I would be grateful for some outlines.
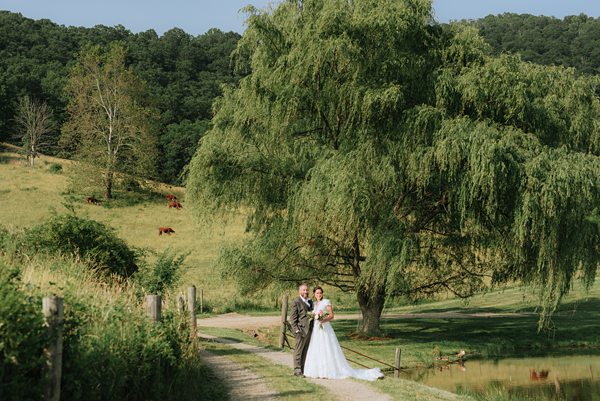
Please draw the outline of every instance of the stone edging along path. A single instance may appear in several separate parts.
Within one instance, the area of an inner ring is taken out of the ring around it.
[[[336,397],[340,401],[389,401],[392,399],[387,395],[383,394],[358,381],[348,379],[340,380],[333,380],[305,378],[308,380],[327,389],[329,393]],[[293,370],[292,355],[283,351],[274,351],[256,346],[234,341],[205,334],[200,332],[198,336],[204,339],[214,341],[245,352],[254,353],[269,360],[274,363],[284,366],[290,369],[290,376]],[[269,398],[258,398],[249,391],[247,391],[247,398],[242,399],[266,400]],[[232,393],[236,391],[234,389],[235,382],[229,383],[232,388]],[[240,386],[246,386],[243,382]],[[204,320],[200,321],[200,325]]]

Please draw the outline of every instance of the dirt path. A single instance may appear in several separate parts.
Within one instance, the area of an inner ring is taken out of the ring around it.
[[[251,345],[209,335],[202,333],[202,327],[234,328],[239,329],[253,329],[276,326],[280,324],[281,316],[252,316],[230,313],[214,317],[199,319],[198,324],[201,337],[224,344],[236,349],[257,354],[275,363],[289,368],[291,374],[293,367],[292,354],[282,351],[274,351]],[[209,356],[215,364],[215,371],[233,370],[233,377],[225,378],[228,382],[232,389],[232,400],[245,400],[268,401],[278,398],[276,394],[269,392],[264,381],[253,373],[238,366],[230,360],[223,361],[215,360],[216,355]],[[340,401],[390,401],[389,396],[378,392],[362,382],[353,380],[340,380],[310,379],[306,378],[312,382],[324,387]],[[448,311],[437,313],[389,313],[382,316],[383,320],[393,318],[488,318],[512,316],[525,316],[529,314],[505,313],[464,313],[456,311]],[[360,319],[360,314],[336,314],[336,319]],[[228,369],[220,368],[218,363],[230,364]],[[248,385],[256,383],[256,387]]]
[[[246,329],[255,329],[263,327],[270,327],[280,325],[281,316],[252,316],[235,313],[229,313],[214,317],[199,319],[198,324],[205,327],[233,328]],[[466,318],[485,318],[504,317],[511,316],[516,317],[530,315],[526,313],[466,313],[455,311],[446,311],[448,312],[430,313],[387,313],[382,316],[382,320],[402,318],[451,318],[455,319]],[[356,320],[360,318],[360,314],[340,314],[336,313],[334,317],[338,320]]]
[[[354,380],[333,380],[305,378],[314,383],[325,387],[332,396],[335,396],[338,401],[390,401],[389,396],[378,392],[365,384]],[[246,352],[254,353],[275,363],[286,367],[290,369],[290,376],[293,370],[292,354],[282,351],[273,351],[263,348],[222,338],[215,337],[204,333],[199,333],[201,338],[212,340]],[[262,398],[254,398],[254,393],[249,389],[243,389],[247,395],[245,399],[262,400]],[[199,330],[202,330],[200,325]]]
[[[269,389],[264,379],[249,370],[244,368],[225,357],[217,355],[207,351],[201,351],[200,354],[203,360],[211,369],[215,374],[218,377],[226,383],[230,391],[230,401],[277,401],[277,394],[273,391]]]

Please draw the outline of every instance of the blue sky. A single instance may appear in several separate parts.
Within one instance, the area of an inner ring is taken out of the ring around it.
[[[19,12],[28,18],[37,19],[47,18],[59,24],[89,27],[100,24],[110,26],[120,24],[132,32],[137,32],[153,29],[160,35],[176,26],[193,35],[199,35],[214,27],[226,31],[243,32],[245,15],[238,11],[248,3],[260,8],[279,2],[271,0],[93,0],[0,0],[0,10]],[[596,0],[433,0],[436,19],[441,22],[465,18],[474,19],[488,15],[509,12],[553,16],[561,18],[567,15],[576,15],[582,13],[595,17],[600,17],[600,1]]]

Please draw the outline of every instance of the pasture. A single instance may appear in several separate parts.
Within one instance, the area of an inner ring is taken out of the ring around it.
[[[216,311],[232,308],[232,302],[240,302],[233,285],[223,281],[212,269],[211,263],[217,255],[220,244],[241,239],[245,233],[242,215],[224,227],[199,227],[194,223],[186,206],[183,188],[155,184],[152,192],[141,194],[142,202],[126,191],[116,192],[116,199],[108,203],[102,201],[101,194],[80,193],[69,189],[68,174],[73,165],[70,161],[46,156],[42,156],[34,168],[27,166],[25,159],[12,148],[2,147],[0,151],[0,181],[3,185],[0,189],[0,224],[10,228],[24,228],[36,225],[55,211],[63,214],[71,206],[78,215],[102,222],[115,229],[118,235],[132,246],[158,252],[170,248],[179,253],[188,254],[185,264],[188,268],[182,280],[182,287],[192,284],[204,289],[205,303]],[[168,207],[168,202],[164,195],[174,193],[182,205],[181,209]],[[159,235],[159,227],[171,227],[175,232],[169,235]],[[100,200],[100,204],[87,203],[85,198],[92,195]],[[53,173],[50,167],[56,164],[62,165],[62,173]]]

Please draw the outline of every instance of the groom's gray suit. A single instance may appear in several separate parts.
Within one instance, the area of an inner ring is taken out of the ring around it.
[[[294,374],[302,374],[304,369],[304,365],[313,327],[313,322],[308,313],[313,310],[313,305],[310,299],[307,300],[308,304],[304,302],[302,297],[298,296],[293,302],[291,307],[290,322],[295,337],[296,343],[294,353]]]

